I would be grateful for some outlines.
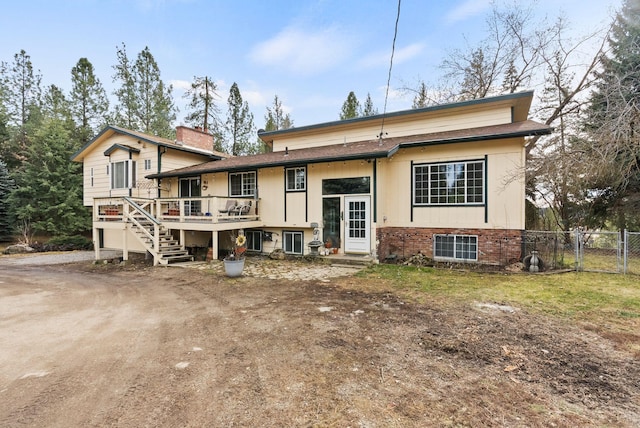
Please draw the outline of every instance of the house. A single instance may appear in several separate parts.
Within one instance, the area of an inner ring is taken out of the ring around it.
[[[172,236],[174,247],[208,247],[216,257],[229,250],[229,235],[242,231],[247,237],[249,251],[267,253],[279,248],[290,254],[306,255],[315,233],[332,252],[370,256],[373,260],[407,257],[420,252],[437,260],[501,265],[521,257],[525,215],[525,185],[524,174],[526,137],[551,133],[550,127],[527,119],[534,93],[524,92],[269,132],[259,131],[257,136],[271,148],[269,153],[248,156],[228,157],[212,153],[207,161],[196,161],[194,153],[171,148],[173,166],[144,172],[139,166],[145,152],[139,151],[138,134],[122,130],[101,133],[73,158],[84,163],[85,187],[97,170],[107,171],[109,165],[126,160],[137,161],[137,177],[142,176],[158,194],[141,192],[133,179],[126,189],[114,189],[114,180],[103,175],[98,183],[85,189],[85,203],[94,209],[94,237],[99,247],[122,249],[126,259],[129,250],[150,252],[158,263],[170,262],[170,254],[160,254],[161,243],[156,236]],[[115,204],[121,211],[107,216],[101,207]]]

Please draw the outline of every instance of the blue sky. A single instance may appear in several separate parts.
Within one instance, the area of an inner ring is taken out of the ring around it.
[[[14,54],[24,48],[43,77],[43,85],[56,84],[66,91],[70,89],[70,70],[82,56],[88,58],[109,95],[114,89],[112,78],[117,46],[124,42],[131,60],[147,45],[158,63],[164,81],[173,85],[174,100],[179,108],[177,126],[186,113],[182,94],[194,76],[212,76],[219,85],[222,108],[226,105],[229,87],[235,82],[254,113],[256,128],[264,127],[265,109],[277,94],[297,126],[336,120],[350,90],[363,102],[369,92],[377,109],[382,113],[397,6],[397,0],[245,0],[22,0],[3,3],[0,19],[0,61],[12,62]],[[419,79],[431,81],[440,73],[438,66],[449,50],[465,47],[465,39],[472,43],[483,35],[484,20],[491,7],[491,0],[402,0],[400,17],[387,112],[410,108],[412,97],[396,90],[404,86],[416,86]],[[542,14],[556,15],[562,10],[576,30],[585,32],[608,23],[613,10],[620,6],[621,0],[539,0],[535,8]]]

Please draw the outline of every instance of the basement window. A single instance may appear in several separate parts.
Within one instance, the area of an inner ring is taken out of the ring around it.
[[[454,261],[477,261],[478,255],[478,237],[469,235],[434,235],[434,258],[439,260]]]
[[[300,231],[283,231],[283,240],[284,252],[289,254],[303,255],[303,233]]]

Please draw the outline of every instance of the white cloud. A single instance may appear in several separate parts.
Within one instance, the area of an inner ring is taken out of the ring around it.
[[[318,30],[311,30],[292,26],[284,29],[272,38],[254,46],[249,55],[252,60],[261,65],[274,67],[283,70],[288,70],[294,73],[307,75],[320,73],[333,67],[349,55],[353,44],[348,36],[340,31],[336,26]]]
[[[242,90],[241,93],[243,100],[247,102],[254,110],[259,107],[265,107],[267,102],[265,97],[262,93],[258,91],[248,90]]]
[[[170,80],[169,83],[173,86],[174,90],[186,91],[187,90],[191,87],[191,82],[183,80]]]
[[[383,66],[388,67],[390,60],[390,51],[379,51],[366,56],[359,61],[359,65],[364,68],[370,68]],[[399,64],[418,56],[424,49],[424,44],[420,43],[415,43],[396,50],[394,54],[394,64]]]
[[[479,14],[491,6],[491,0],[467,0],[457,6],[453,9],[446,15],[445,20],[448,24],[452,24],[457,22],[462,21]]]

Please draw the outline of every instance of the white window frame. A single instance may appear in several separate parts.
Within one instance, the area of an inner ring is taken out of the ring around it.
[[[262,230],[245,230],[245,234],[247,238],[247,251],[258,252],[262,252]],[[250,246],[249,244],[253,244]]]
[[[290,192],[295,191],[302,191],[306,190],[306,167],[297,167],[293,168],[288,168],[285,170],[286,180],[286,190]],[[291,173],[294,177],[289,177]]]
[[[286,254],[303,255],[304,247],[304,235],[302,231],[283,231],[283,250]],[[299,250],[296,248],[296,244],[295,239],[298,235],[300,239]]]
[[[453,261],[459,262],[464,261],[477,262],[478,258],[478,235],[459,235],[437,234],[433,238],[433,250],[434,260]],[[443,243],[444,239],[452,241],[452,242]],[[443,255],[444,250],[446,250],[448,254]],[[448,248],[443,247],[447,243]]]
[[[109,167],[111,174],[110,184],[112,190],[125,189],[130,189],[135,187],[136,175],[136,161],[129,159],[123,161],[111,162]],[[123,177],[119,174],[125,175]]]
[[[144,162],[144,167],[145,171],[151,170],[152,166],[152,162],[151,159],[145,159]]]
[[[229,179],[228,183],[229,187],[229,197],[254,197],[255,195],[257,184],[257,175],[255,171],[249,171],[247,172],[229,173]],[[235,190],[232,185],[232,181],[234,177],[240,177],[240,193],[235,193],[234,194]]]
[[[485,160],[462,161],[435,163],[417,164],[413,165],[413,187],[412,192],[414,205],[419,206],[483,205],[485,201],[486,180],[485,176],[486,164]]]

